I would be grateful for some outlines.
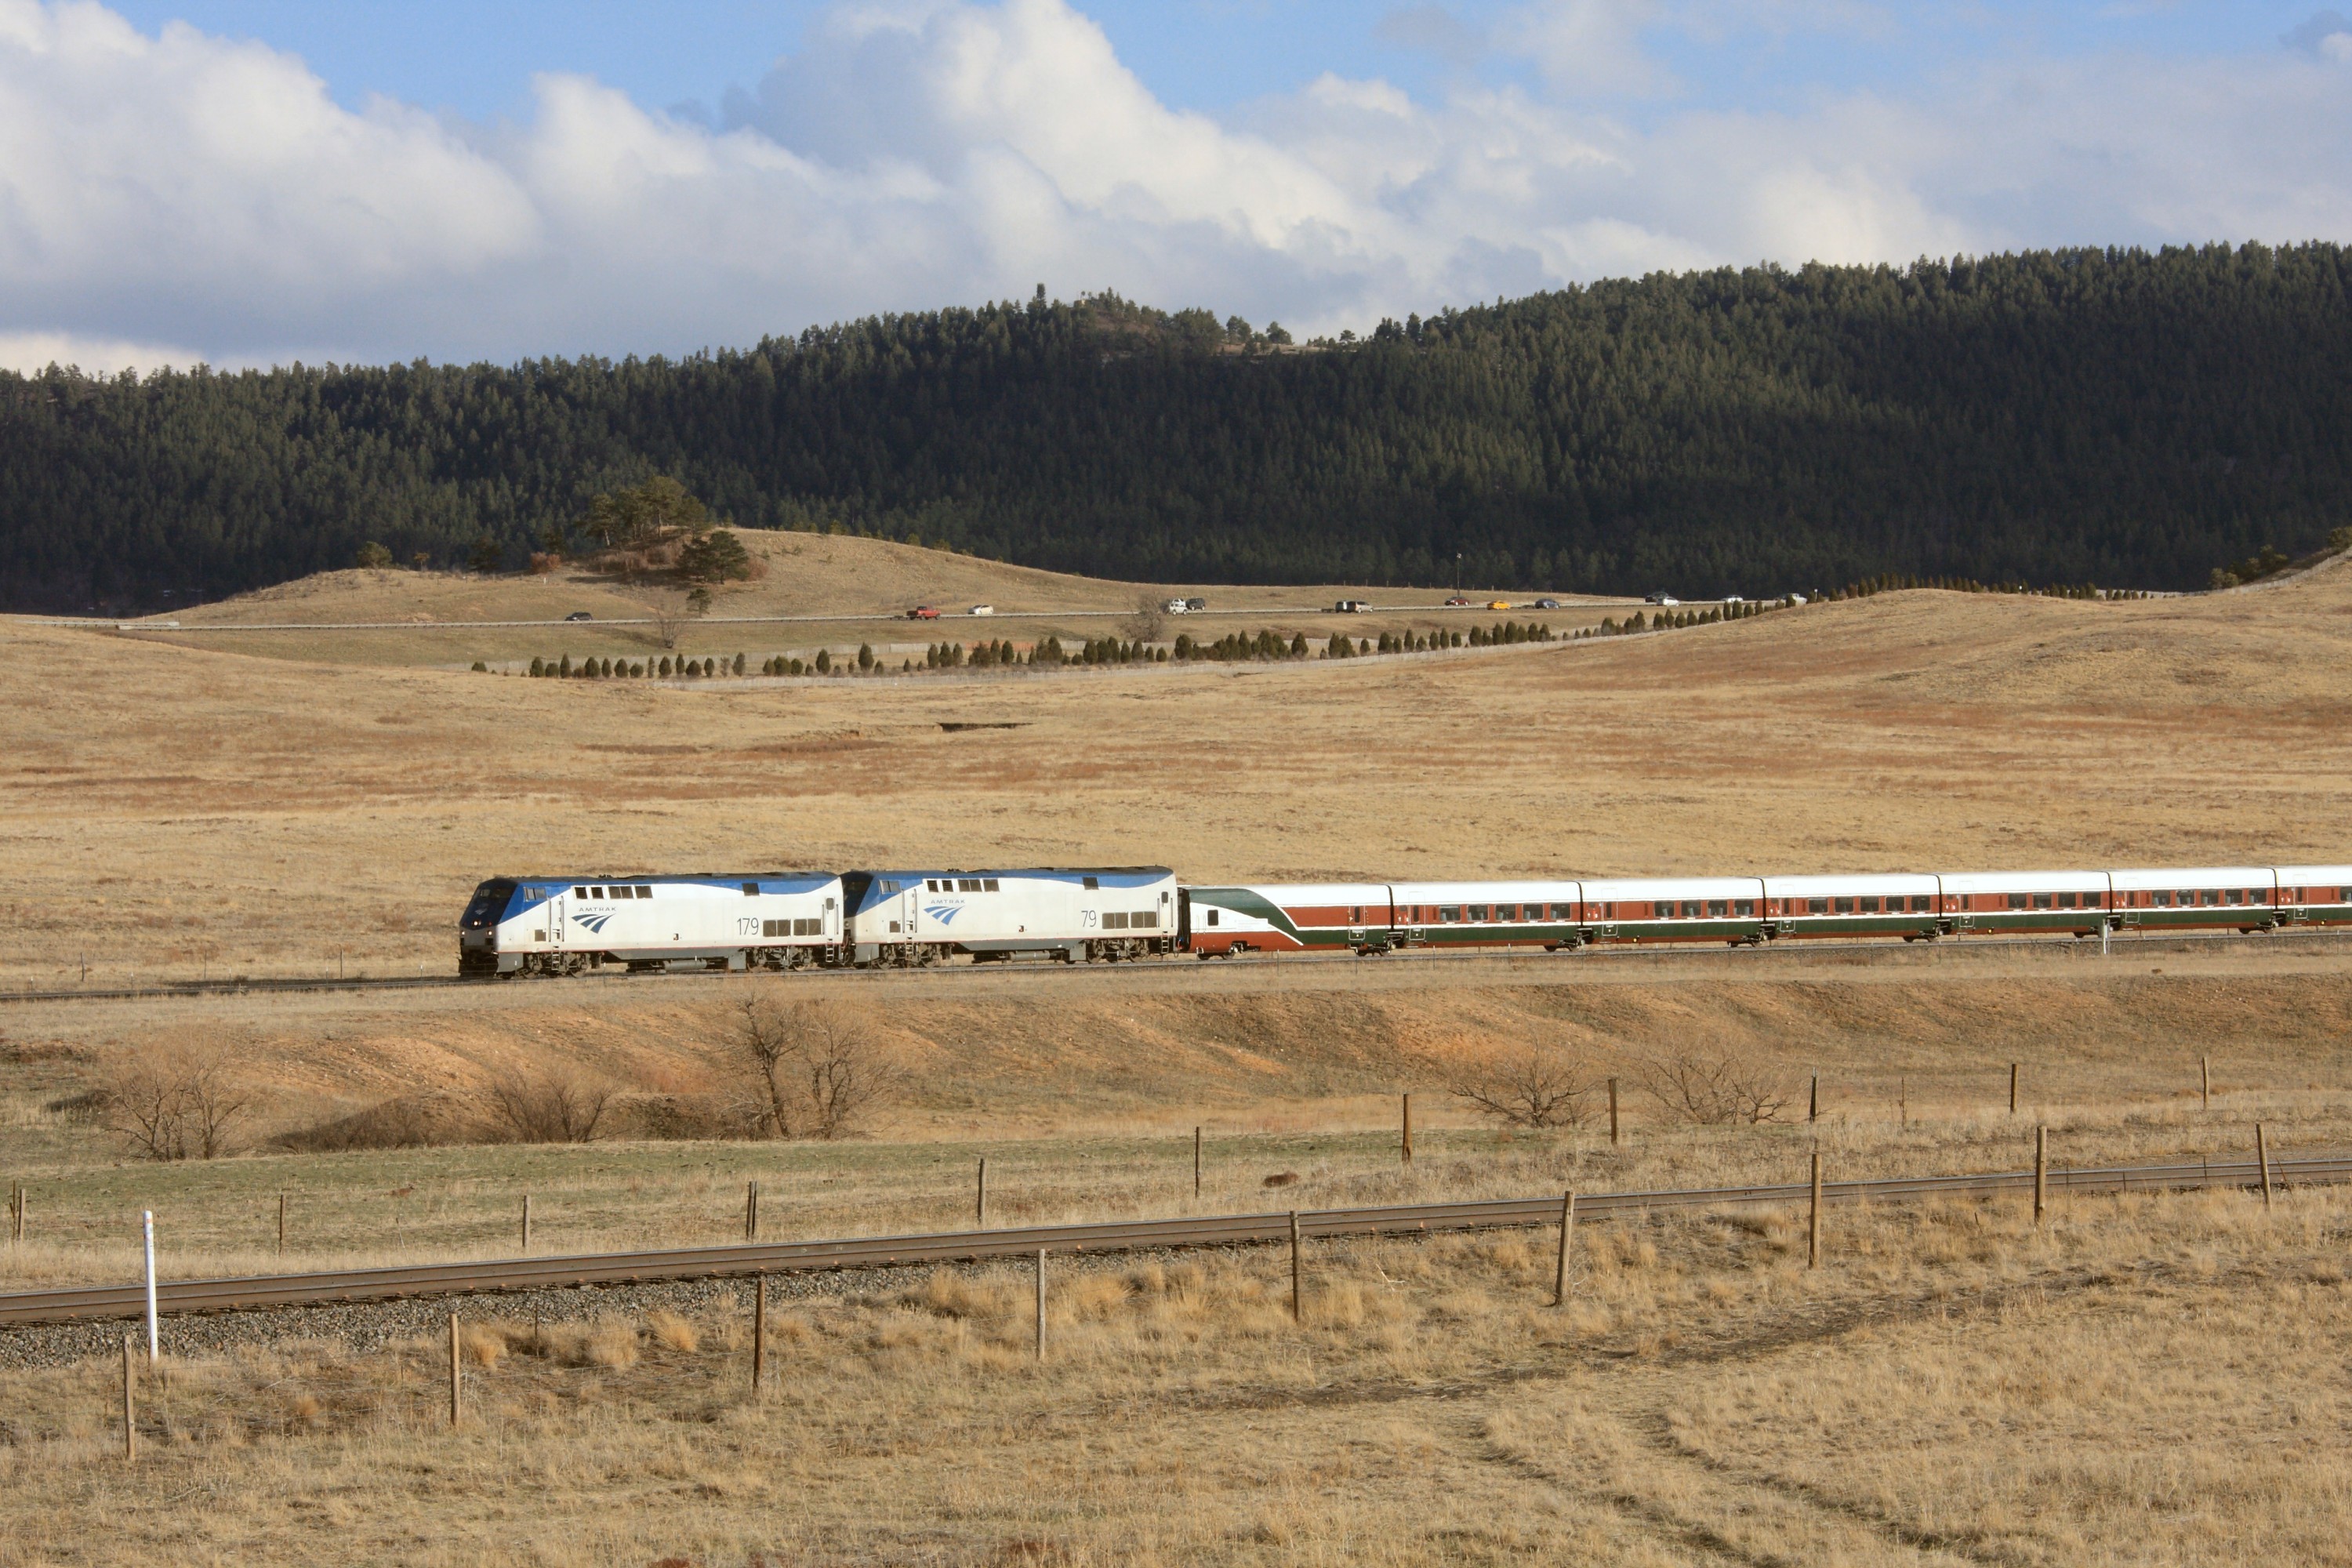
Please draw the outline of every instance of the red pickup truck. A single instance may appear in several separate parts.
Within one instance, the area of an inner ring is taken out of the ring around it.
[[[935,620],[940,618],[940,611],[934,606],[924,605],[912,608],[906,612],[906,618],[917,620]]]

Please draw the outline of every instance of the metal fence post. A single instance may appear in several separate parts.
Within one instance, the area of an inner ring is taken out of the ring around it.
[[[1812,1153],[1811,1163],[1811,1198],[1809,1226],[1809,1268],[1818,1268],[1821,1260],[1822,1185],[1822,1162],[1821,1153],[1817,1151]]]

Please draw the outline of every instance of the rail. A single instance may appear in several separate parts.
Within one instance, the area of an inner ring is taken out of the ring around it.
[[[1920,948],[1882,937],[1810,937],[1751,947],[1706,942],[1598,944],[1559,954],[1533,949],[1405,949],[1384,954],[1377,962],[1391,964],[1467,963],[1658,962],[1680,958],[1709,958],[1748,964],[1821,955],[1875,955],[1893,960],[1943,952],[2030,947],[2084,951],[2096,943],[2067,934],[2001,935],[1968,934],[1949,936]],[[402,976],[259,976],[168,981],[142,985],[89,985],[0,991],[0,1004],[169,999],[222,995],[490,987],[501,980],[446,973]],[[2164,944],[2234,943],[2284,940],[2339,947],[2352,939],[2352,931],[2341,926],[2291,926],[2248,935],[2231,931],[2116,931],[2114,954],[2166,950]],[[934,968],[809,969],[791,973],[803,978],[837,982],[891,977],[951,984],[959,975],[1007,973],[1007,967],[951,964]],[[1349,952],[1294,952],[1213,961],[1245,966],[1363,963]],[[716,971],[686,971],[667,974],[616,972],[562,978],[565,985],[720,978]],[[1163,971],[1198,955],[1180,953],[1162,959],[1133,960],[1118,967],[1124,976]],[[540,977],[506,977],[516,984],[540,984]],[[1040,964],[1024,967],[1062,973],[1065,966]]]
[[[1270,1213],[1102,1223],[398,1266],[371,1269],[170,1281],[157,1285],[159,1310],[174,1315],[751,1276],[759,1273],[856,1269],[1033,1257],[1040,1248],[1066,1255],[1272,1243],[1289,1238],[1290,1214]],[[1310,1238],[1407,1235],[1545,1225],[1558,1220],[1561,1199],[1549,1194],[1535,1197],[1300,1211],[1300,1236]],[[2263,1179],[2259,1163],[2247,1159],[2047,1171],[2051,1192],[2088,1194],[2252,1187]],[[136,1317],[146,1308],[142,1284],[59,1289],[0,1295],[0,1327]],[[1798,1183],[1723,1188],[1579,1194],[1579,1217],[1805,1202],[1811,1187]],[[1822,1188],[1827,1203],[1979,1196],[2032,1191],[2035,1173],[2030,1171],[1829,1182]],[[2352,1152],[2269,1162],[2273,1186],[2352,1183]]]

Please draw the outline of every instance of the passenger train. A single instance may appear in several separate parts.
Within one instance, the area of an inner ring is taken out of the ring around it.
[[[2090,935],[2352,926],[2352,865],[1858,876],[1191,886],[1166,868],[1045,868],[495,878],[478,885],[460,921],[460,973],[467,975],[568,974],[617,964],[633,971],[932,965],[952,960],[1111,962],[1189,952],[1203,959],[1267,952],[1383,953],[1405,950],[1536,949],[1557,952],[1612,945],[1756,944],[1822,939],[1944,940],[1979,935]]]

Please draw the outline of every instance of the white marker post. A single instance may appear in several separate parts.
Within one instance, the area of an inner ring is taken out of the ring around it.
[[[142,1211],[145,1267],[146,1313],[149,1357],[152,1366],[160,1359],[153,1220],[152,1211]]]

